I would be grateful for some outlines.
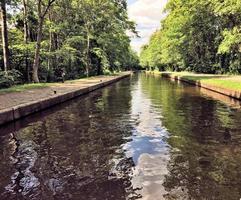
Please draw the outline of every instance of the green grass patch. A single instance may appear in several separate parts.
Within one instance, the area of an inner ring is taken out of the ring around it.
[[[206,74],[201,74],[186,72],[158,72],[154,71],[154,73],[158,74],[162,74],[164,73],[169,74],[172,76],[179,76],[184,78],[188,80],[199,81],[206,84],[216,86],[221,88],[239,91],[241,91],[241,76],[235,75],[224,75]]]
[[[203,82],[208,84],[213,85],[220,87],[229,89],[239,91],[241,91],[241,76],[239,81],[231,80],[233,79],[228,80],[216,79],[211,80],[213,79],[211,79],[203,81]]]
[[[38,89],[45,88],[51,85],[51,83],[39,83],[35,84],[29,84],[17,85],[10,88],[2,89],[0,89],[0,94],[6,93],[17,92],[21,92],[27,90],[34,89]]]

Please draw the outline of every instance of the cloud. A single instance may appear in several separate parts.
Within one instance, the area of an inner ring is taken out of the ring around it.
[[[160,20],[165,16],[162,12],[168,0],[139,0],[133,1],[129,1],[128,13],[131,20],[135,21],[137,24],[137,31],[138,31],[141,38],[133,38],[131,44],[134,50],[135,50],[140,53],[140,50],[141,46],[147,43],[151,35],[154,31],[160,27]]]

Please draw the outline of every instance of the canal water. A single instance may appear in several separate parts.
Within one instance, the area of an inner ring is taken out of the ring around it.
[[[143,73],[128,78],[110,86],[38,114],[26,118],[15,123],[1,128],[0,143],[0,200],[20,199],[42,200],[120,200],[124,199],[163,200],[186,200],[239,200],[241,196],[241,110],[236,107],[215,99],[193,86],[168,80],[157,76],[147,75]]]

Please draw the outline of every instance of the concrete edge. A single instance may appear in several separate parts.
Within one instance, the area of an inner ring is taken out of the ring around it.
[[[180,81],[188,83],[192,85],[198,86],[199,87],[204,88],[211,91],[227,96],[238,100],[241,100],[241,92],[233,90],[223,88],[216,86],[211,85],[203,83],[202,83],[199,81],[189,80],[182,77],[176,75],[172,75],[165,73],[161,73],[160,75],[166,78],[170,78],[171,79]]]
[[[40,111],[51,107],[58,104],[65,102],[79,96],[90,93],[91,92],[109,85],[118,81],[125,78],[129,77],[132,73],[131,71],[130,73],[117,76],[110,80],[105,81],[103,82],[97,83],[91,86],[75,90],[62,94],[55,96],[53,96],[38,100],[27,103],[21,104],[12,108],[5,109],[0,111],[0,125],[4,125],[5,124],[19,119],[29,115]]]

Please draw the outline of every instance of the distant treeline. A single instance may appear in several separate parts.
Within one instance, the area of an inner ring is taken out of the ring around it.
[[[159,68],[159,70],[171,70],[180,71],[185,70],[204,73],[241,73],[241,0],[169,0],[164,11],[167,16],[161,23],[160,29],[153,34],[148,45],[142,46],[141,59],[141,65],[150,69]]]
[[[138,67],[138,56],[130,49],[130,40],[126,33],[128,31],[135,33],[135,24],[128,19],[126,0],[23,0],[1,0],[1,28],[0,73],[0,87],[7,87],[17,81],[26,82],[53,81],[57,81],[60,76],[65,75],[67,79],[74,79],[85,76],[95,75]]]

